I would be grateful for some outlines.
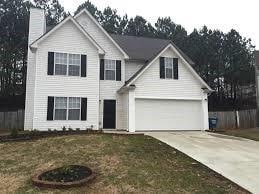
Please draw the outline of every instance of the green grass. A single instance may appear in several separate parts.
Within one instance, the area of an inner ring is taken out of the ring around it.
[[[234,136],[241,137],[257,141],[259,141],[259,128],[252,128],[250,129],[238,129],[230,130],[226,130],[223,132],[218,132],[222,134]]]
[[[46,138],[35,141],[13,142],[0,144],[0,187],[1,193],[202,193],[206,194],[213,193],[245,193],[247,192],[226,179],[178,151],[163,143],[157,140],[147,136],[138,135],[134,136],[119,136],[104,134],[98,134],[94,135],[83,135],[63,136],[50,138]],[[41,190],[32,185],[30,179],[35,172],[51,168],[71,164],[87,165],[97,173],[97,179],[89,185],[84,187],[66,190]]]

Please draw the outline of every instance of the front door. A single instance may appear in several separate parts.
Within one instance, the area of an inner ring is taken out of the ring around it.
[[[115,129],[116,127],[116,100],[104,100],[103,118],[103,128],[106,129]]]

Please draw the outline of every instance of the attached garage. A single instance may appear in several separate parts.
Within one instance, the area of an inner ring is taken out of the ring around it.
[[[136,131],[145,130],[201,130],[205,127],[203,125],[203,121],[202,100],[169,100],[161,99],[163,100],[157,99],[135,99],[135,113]]]

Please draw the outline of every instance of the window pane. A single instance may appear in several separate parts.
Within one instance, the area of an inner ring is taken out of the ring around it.
[[[172,78],[172,69],[168,69],[167,67],[166,72],[166,78]]]
[[[116,66],[116,61],[114,60],[105,60],[105,69],[114,70],[115,70]]]
[[[69,71],[68,75],[71,76],[79,76],[80,70],[80,66],[74,65],[69,65]]]
[[[172,78],[173,70],[173,58],[165,58],[165,74],[166,78]]]
[[[69,98],[69,108],[80,109],[80,98],[76,97],[73,97]]]
[[[66,75],[67,73],[67,65],[55,64],[55,75]]]
[[[69,64],[72,65],[80,65],[80,55],[78,54],[69,54]]]
[[[68,120],[79,120],[80,118],[80,109],[69,109],[68,118]]]
[[[67,54],[65,53],[55,53],[55,63],[60,64],[65,64],[66,66],[67,62]]]
[[[167,63],[165,66],[165,68],[172,69],[172,64],[171,63]]]
[[[66,109],[67,107],[67,98],[65,97],[56,97],[55,100],[55,109]]]
[[[55,109],[55,118],[53,119],[58,120],[66,120],[66,116],[67,110],[65,109]]]
[[[108,80],[115,80],[115,70],[106,70],[105,73],[105,79]]]

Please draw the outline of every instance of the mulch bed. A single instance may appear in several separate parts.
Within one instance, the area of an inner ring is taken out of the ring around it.
[[[32,177],[32,181],[33,185],[43,188],[57,188],[61,189],[64,188],[68,188],[82,186],[88,183],[94,179],[96,175],[93,173],[91,169],[85,166],[75,165],[68,165],[70,166],[65,166],[58,168],[57,168],[43,172],[41,172],[37,174]]]
[[[0,143],[7,142],[13,142],[31,140],[35,140],[43,138],[53,137],[69,135],[92,134],[97,134],[116,135],[120,136],[127,135],[145,135],[143,134],[131,134],[123,133],[125,134],[115,133],[105,133],[101,130],[68,130],[64,131],[25,131],[19,132],[16,136],[8,134],[0,135]]]
[[[35,140],[43,138],[61,136],[67,135],[84,134],[95,134],[102,133],[102,131],[86,130],[71,130],[67,131],[33,131],[23,132],[16,135],[15,136],[13,135],[7,134],[9,135],[0,135],[0,142],[5,142],[20,141],[31,140]]]

